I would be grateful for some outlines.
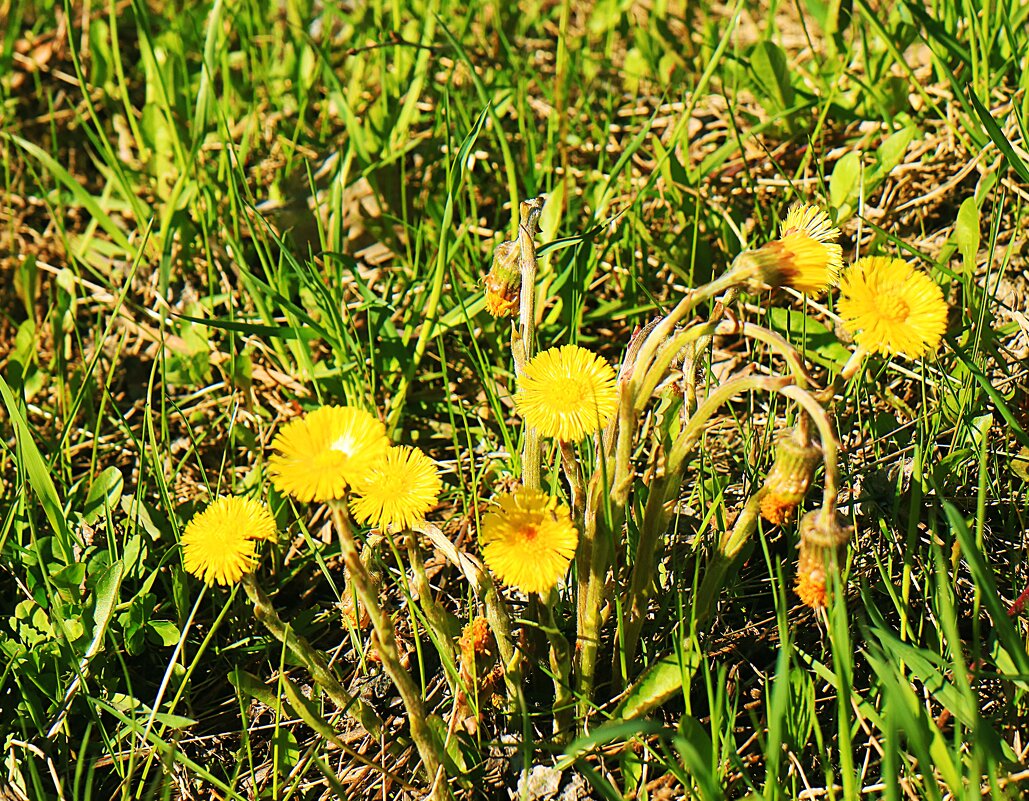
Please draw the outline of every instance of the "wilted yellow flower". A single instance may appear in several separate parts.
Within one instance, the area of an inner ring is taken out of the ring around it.
[[[515,241],[506,241],[497,246],[490,271],[484,279],[486,306],[487,312],[495,317],[513,316],[518,312],[520,301],[521,272],[519,262],[519,244]]]
[[[210,585],[217,583],[225,585],[235,583],[254,569],[256,548],[255,540],[274,540],[277,536],[276,524],[266,507],[256,500],[239,497],[220,497],[191,519],[181,538],[184,568]]]
[[[269,472],[276,488],[302,501],[327,501],[342,498],[348,488],[364,479],[373,465],[384,456],[389,444],[383,424],[367,412],[353,407],[326,406],[312,411],[303,418],[288,423],[273,440],[272,447],[278,452],[269,459]]]
[[[514,400],[517,409],[527,424],[538,430],[542,435],[565,441],[577,441],[600,430],[615,413],[617,406],[616,374],[614,370],[603,358],[584,348],[574,345],[566,345],[539,353],[527,363],[518,383],[519,388]]]
[[[355,496],[351,501],[351,511],[359,522],[380,527],[394,526],[399,529],[408,528],[415,523],[424,519],[425,514],[436,504],[442,486],[436,464],[419,449],[406,446],[397,446],[389,449],[354,488]]]
[[[506,584],[517,587],[524,592],[543,594],[552,589],[566,572],[578,544],[578,532],[571,520],[568,508],[539,490],[519,489],[497,499],[498,508],[487,513],[483,521],[479,537],[486,565]]]
[[[901,259],[888,257],[864,257],[855,262],[846,272],[842,281],[838,309],[847,330],[853,334],[858,344],[868,350],[885,354],[901,354],[913,359],[937,349],[946,327],[948,308],[938,285],[927,275]]]
[[[837,282],[842,265],[842,249],[836,242],[840,232],[832,223],[825,212],[812,205],[796,203],[792,206],[781,223],[780,237],[756,250],[742,253],[739,262],[750,266],[754,272],[753,276],[763,284],[774,287],[788,285],[803,293],[818,294]]]

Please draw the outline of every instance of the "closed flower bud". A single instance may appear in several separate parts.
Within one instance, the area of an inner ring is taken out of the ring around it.
[[[820,509],[806,514],[800,524],[800,541],[796,592],[801,601],[810,608],[817,609],[825,606],[828,571],[837,571],[843,559],[846,546],[853,533],[852,527],[843,526],[835,514],[829,520]]]
[[[821,458],[821,449],[801,435],[795,428],[784,433],[777,439],[775,459],[763,486],[760,506],[762,517],[774,524],[782,524],[791,518],[794,511],[802,501],[809,487],[815,470]]]
[[[519,247],[516,241],[507,241],[498,245],[494,253],[491,269],[484,280],[486,303],[486,310],[494,317],[514,316],[519,308],[521,276],[519,261]]]

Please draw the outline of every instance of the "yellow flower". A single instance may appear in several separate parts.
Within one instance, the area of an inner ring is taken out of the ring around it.
[[[415,523],[424,519],[424,515],[436,504],[442,486],[435,463],[419,449],[406,446],[400,446],[389,449],[383,458],[374,465],[362,481],[355,486],[356,497],[351,501],[351,509],[356,519],[360,522],[381,527],[393,526],[399,529],[408,528]]]
[[[616,375],[612,367],[602,358],[588,350],[573,344],[541,352],[528,362],[518,383],[519,389],[514,399],[515,405],[527,424],[537,429],[542,435],[565,441],[578,441],[602,428],[614,414],[617,407]]]
[[[570,517],[568,508],[539,490],[519,489],[512,494],[500,496],[497,501],[499,508],[488,512],[483,521],[479,537],[486,565],[506,584],[516,587],[527,593],[545,594],[564,576],[577,547],[578,533]]]
[[[303,418],[288,423],[273,440],[272,447],[278,452],[269,459],[269,472],[276,488],[302,501],[327,501],[342,498],[348,487],[360,482],[375,463],[383,457],[389,445],[383,424],[367,412],[353,407],[327,406],[314,410]]]
[[[815,206],[797,203],[792,206],[781,223],[780,237],[757,250],[741,253],[741,262],[750,265],[756,277],[764,284],[774,287],[788,285],[803,293],[818,294],[837,282],[842,266],[842,249],[836,242],[840,232],[831,222],[827,214]]]
[[[212,585],[216,583],[227,585],[239,581],[243,575],[252,571],[255,564],[255,540],[274,540],[277,536],[276,523],[265,506],[254,499],[238,497],[221,497],[212,502],[204,511],[193,516],[181,537],[184,569]]]
[[[838,309],[847,330],[853,334],[858,344],[867,350],[887,354],[901,354],[913,359],[937,349],[946,327],[948,308],[938,285],[928,276],[901,259],[885,257],[863,257],[847,270],[842,282]]]

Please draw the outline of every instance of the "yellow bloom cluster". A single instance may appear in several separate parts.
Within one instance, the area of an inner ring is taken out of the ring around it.
[[[381,527],[408,528],[424,518],[425,513],[435,505],[442,486],[435,463],[417,448],[391,447],[382,423],[366,411],[353,407],[326,406],[286,425],[272,443],[275,453],[269,461],[272,483],[281,491],[303,501],[336,501],[353,494],[350,505],[356,519],[363,523]]]

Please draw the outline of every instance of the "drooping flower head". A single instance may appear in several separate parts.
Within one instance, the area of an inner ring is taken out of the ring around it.
[[[615,413],[617,406],[616,374],[614,370],[603,358],[584,348],[574,345],[566,345],[539,353],[527,363],[518,383],[519,388],[514,400],[517,409],[527,424],[538,430],[544,436],[566,441],[578,441],[602,428]]]
[[[256,541],[277,539],[277,529],[273,518],[265,506],[256,500],[240,497],[221,497],[209,504],[205,510],[193,516],[181,537],[184,569],[212,585],[216,583],[227,585],[239,581],[243,575],[252,571],[255,565]]]
[[[578,543],[578,532],[571,520],[568,508],[539,490],[523,488],[497,498],[497,508],[487,513],[483,521],[479,537],[486,565],[506,584],[514,586],[527,593],[546,594],[565,575]]]
[[[854,335],[858,344],[869,351],[885,354],[900,354],[914,359],[937,349],[946,327],[948,308],[938,285],[927,275],[901,259],[888,257],[863,257],[847,270],[842,281],[838,309],[847,330]]]
[[[822,508],[808,513],[802,519],[799,527],[800,537],[797,579],[795,590],[801,601],[810,608],[817,609],[826,605],[829,571],[838,572],[845,559],[846,547],[853,534],[853,529],[843,525],[835,515],[827,516]]]
[[[269,471],[275,487],[301,501],[327,501],[342,498],[348,487],[358,483],[365,477],[373,465],[383,457],[389,445],[383,424],[364,410],[353,407],[325,406],[311,412],[301,419],[288,423],[273,440],[272,447],[277,453],[269,459]]]
[[[442,485],[436,464],[419,449],[406,446],[391,447],[379,461],[374,464],[363,479],[354,486],[355,496],[351,501],[351,511],[359,522],[384,528],[390,526],[400,529],[405,529],[424,519],[425,514],[436,504]]]
[[[760,509],[763,517],[771,523],[780,525],[789,520],[806,495],[815,470],[822,455],[822,450],[796,429],[784,431],[776,441],[775,458],[761,491]]]
[[[490,271],[484,279],[484,286],[487,312],[495,317],[513,316],[519,311],[521,276],[519,261],[519,247],[517,241],[506,241],[497,246]]]
[[[755,278],[765,285],[775,287],[787,285],[807,294],[819,294],[837,282],[842,266],[842,249],[836,242],[840,233],[824,211],[812,205],[797,203],[789,209],[780,226],[780,237],[756,250],[741,254],[741,259],[752,266]]]

